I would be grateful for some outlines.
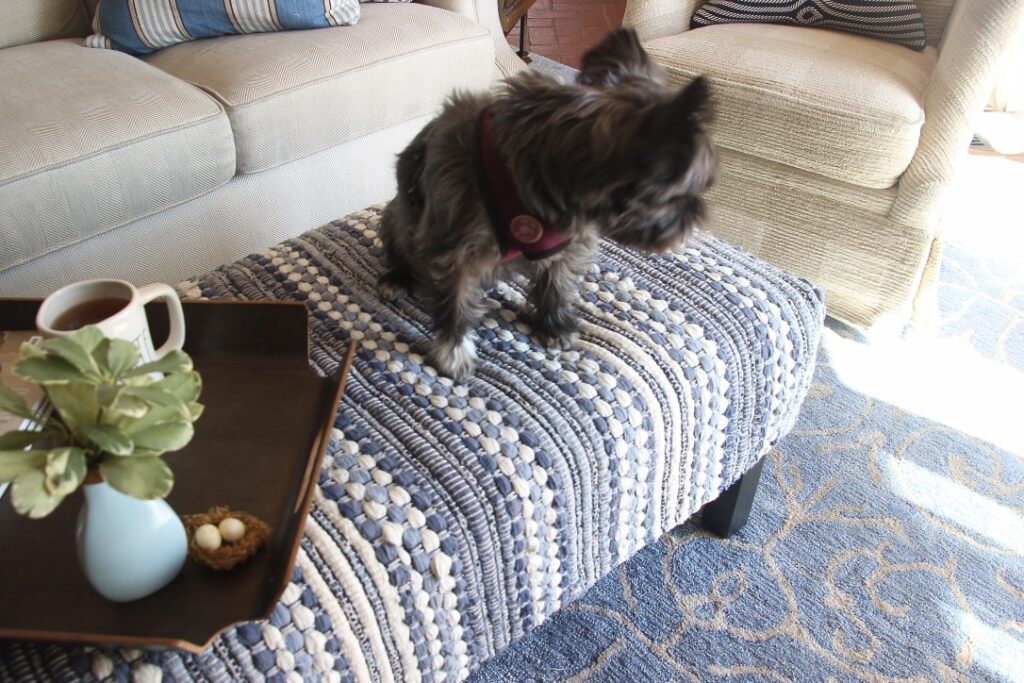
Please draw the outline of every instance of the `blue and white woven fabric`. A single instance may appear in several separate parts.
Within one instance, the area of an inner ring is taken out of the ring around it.
[[[327,372],[338,368],[349,338],[359,345],[291,584],[269,620],[228,629],[203,656],[19,644],[0,645],[0,678],[163,674],[178,679],[457,680],[542,621],[648,543],[680,523],[731,484],[791,428],[809,385],[824,311],[819,291],[710,237],[672,255],[651,258],[607,243],[582,289],[580,342],[572,352],[545,351],[532,341],[521,317],[526,295],[520,283],[501,284],[487,295],[487,313],[478,330],[479,370],[461,383],[439,376],[426,359],[432,323],[413,297],[384,302],[374,285],[382,267],[375,207],[180,285],[185,298],[298,300],[308,303],[312,321],[312,364]]]
[[[97,7],[93,23],[94,33],[84,40],[87,47],[114,49],[134,55],[148,54],[160,49],[192,40],[227,35],[346,26],[356,24],[360,16],[359,0],[219,0],[215,2],[208,0],[102,0]]]

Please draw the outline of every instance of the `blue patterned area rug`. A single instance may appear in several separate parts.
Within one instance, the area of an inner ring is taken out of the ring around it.
[[[574,83],[579,72],[573,68],[535,53],[531,53],[529,58],[531,67],[538,70],[553,76],[561,81],[565,83]]]
[[[768,457],[750,524],[730,541],[710,537],[691,522],[662,537],[524,639],[484,665],[471,680],[480,683],[499,681],[684,681],[1024,680],[1024,430],[1021,419],[1024,373],[1024,240],[1012,223],[1020,218],[1008,201],[1024,180],[1024,166],[1001,159],[970,157],[960,200],[949,216],[936,326],[910,331],[898,342],[864,344],[833,328],[825,336],[812,389],[795,429]]]

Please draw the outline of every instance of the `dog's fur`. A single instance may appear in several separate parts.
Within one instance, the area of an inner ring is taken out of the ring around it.
[[[661,252],[683,243],[705,211],[700,195],[713,180],[717,159],[705,128],[710,116],[707,83],[699,77],[682,90],[670,88],[662,68],[652,62],[631,30],[617,30],[584,57],[578,85],[563,85],[533,69],[508,78],[496,94],[461,94],[451,97],[441,114],[427,125],[397,158],[398,193],[383,212],[381,232],[388,269],[381,279],[382,290],[388,297],[416,284],[425,295],[437,329],[431,357],[440,371],[458,379],[473,372],[476,361],[471,332],[480,317],[483,288],[516,269],[533,279],[530,320],[535,336],[545,345],[566,348],[575,340],[578,326],[573,308],[582,277],[593,261],[601,236],[638,249]],[[523,202],[533,214],[572,239],[566,249],[537,262],[521,258],[505,263],[475,176],[474,139],[478,114],[490,104],[495,144],[505,159]]]

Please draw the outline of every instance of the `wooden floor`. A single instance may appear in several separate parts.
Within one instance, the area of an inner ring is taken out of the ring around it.
[[[599,43],[610,29],[618,27],[621,23],[625,7],[625,0],[537,0],[528,13],[529,31],[532,52],[579,69],[581,56],[589,48]],[[518,26],[508,36],[509,43],[518,48],[519,42]]]

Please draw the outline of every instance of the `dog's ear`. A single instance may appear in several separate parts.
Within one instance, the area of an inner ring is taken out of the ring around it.
[[[712,98],[709,83],[705,77],[697,76],[688,85],[675,96],[670,106],[673,119],[679,122],[686,121],[697,122],[703,124],[709,123],[712,117]]]
[[[656,78],[658,71],[641,45],[636,33],[631,29],[620,28],[612,32],[598,45],[590,50],[583,56],[581,72],[578,80],[579,84],[596,87],[612,86],[629,77]]]
[[[640,123],[640,128],[647,147],[656,152],[674,140],[688,145],[694,135],[702,134],[712,117],[712,100],[709,84],[706,78],[699,76],[684,88],[658,105],[652,108]]]
[[[650,118],[645,122],[647,155],[643,163],[647,168],[654,169],[666,159],[665,149],[671,150],[671,164],[662,168],[672,169],[666,173],[664,177],[681,179],[681,185],[688,193],[695,194],[704,191],[716,176],[717,156],[708,136],[707,127],[712,117],[712,98],[708,79],[699,76],[669,100],[652,110]]]

